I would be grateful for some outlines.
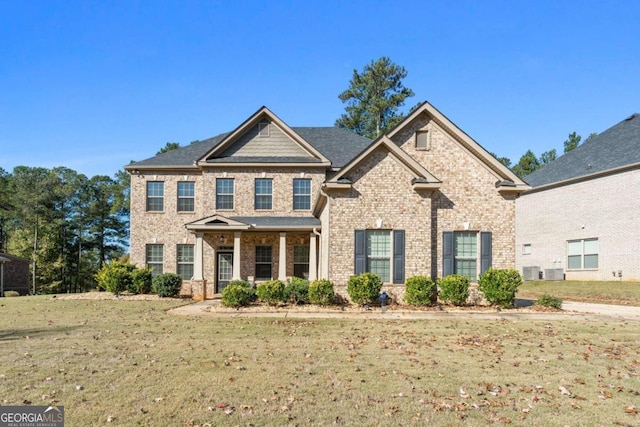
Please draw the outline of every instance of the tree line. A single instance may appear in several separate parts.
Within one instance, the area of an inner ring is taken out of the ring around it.
[[[95,286],[95,274],[102,264],[110,260],[119,258],[127,253],[129,217],[129,175],[123,171],[118,172],[113,179],[102,174],[91,178],[65,167],[48,168],[19,166],[9,173],[0,167],[0,252],[5,252],[31,260],[31,293],[57,293],[85,291]]]

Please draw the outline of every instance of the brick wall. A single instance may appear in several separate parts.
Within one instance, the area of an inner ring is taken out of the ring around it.
[[[412,177],[402,165],[388,155],[385,150],[379,149],[360,165],[349,177],[353,182],[353,188],[347,192],[333,191],[329,202],[330,216],[329,257],[330,277],[338,287],[345,286],[349,276],[354,273],[354,229],[376,229],[376,219],[383,219],[382,229],[404,229],[406,233],[406,260],[405,277],[420,274],[436,277],[442,276],[442,231],[463,230],[465,221],[470,224],[469,230],[493,232],[493,266],[497,268],[515,268],[514,246],[515,236],[515,197],[501,195],[494,185],[500,178],[483,163],[449,132],[423,115],[417,120],[409,124],[404,131],[394,136],[394,142],[415,159],[442,182],[441,189],[432,193],[414,191],[410,182]],[[431,132],[430,149],[426,151],[416,150],[414,140],[415,130],[426,128]]]
[[[525,193],[517,200],[516,239],[517,268],[522,272],[523,267],[536,266],[545,269],[560,268],[565,271],[567,280],[614,280],[612,272],[622,271],[622,280],[640,280],[640,216],[640,198],[632,196],[637,194],[640,187],[640,171],[635,170],[538,192]],[[599,264],[597,269],[583,270],[567,270],[567,240],[598,238],[599,247]],[[527,255],[522,253],[523,244],[531,244],[531,253]]]

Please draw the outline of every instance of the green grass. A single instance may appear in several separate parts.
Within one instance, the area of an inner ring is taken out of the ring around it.
[[[507,424],[533,426],[568,425],[638,425],[640,416],[634,414],[640,400],[638,323],[579,319],[562,321],[451,319],[412,321],[358,319],[324,320],[194,317],[169,315],[165,310],[183,303],[176,301],[91,301],[54,299],[42,296],[0,299],[0,405],[64,405],[67,426],[124,425],[173,426],[270,425],[399,425],[478,426]]]
[[[554,296],[566,301],[575,301],[640,306],[640,282],[611,281],[595,282],[571,281],[541,281],[527,281],[522,284],[518,290],[517,297],[524,298],[538,299],[545,294]]]

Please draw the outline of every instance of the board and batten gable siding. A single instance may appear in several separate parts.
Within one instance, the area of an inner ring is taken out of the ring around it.
[[[443,257],[442,233],[450,231],[464,231],[464,223],[468,223],[470,230],[492,232],[492,267],[497,268],[515,268],[515,194],[500,194],[494,185],[499,179],[494,172],[460,142],[452,132],[424,113],[406,125],[404,129],[394,135],[392,140],[442,182],[440,189],[433,194],[432,222],[438,228],[434,231],[438,262],[437,269],[433,274],[441,278],[444,272],[442,263]],[[416,149],[415,136],[417,130],[427,130],[429,134],[429,150]]]
[[[405,278],[420,274],[429,275],[431,266],[431,200],[428,192],[416,192],[413,188],[411,181],[413,177],[404,165],[382,146],[375,150],[355,168],[348,178],[353,182],[352,188],[348,190],[328,190],[328,212],[329,227],[325,227],[323,222],[323,235],[328,234],[328,257],[329,277],[338,288],[346,286],[349,278],[355,271],[355,230],[387,230],[391,231],[404,230],[404,236],[398,235],[397,243],[403,237],[404,254],[398,245],[389,255],[398,263],[404,257],[404,278],[396,270],[395,281],[404,281]],[[377,220],[382,220],[379,228]]]
[[[259,133],[259,124],[257,124],[239,137],[232,145],[221,153],[219,157],[313,157],[296,142],[287,135],[272,122],[268,122],[269,128],[268,136],[261,136]]]

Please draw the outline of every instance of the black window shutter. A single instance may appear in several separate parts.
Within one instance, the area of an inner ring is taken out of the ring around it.
[[[405,230],[393,230],[393,284],[403,284],[405,280],[405,270],[404,266],[405,262]]]
[[[492,232],[480,232],[481,240],[481,246],[480,250],[481,254],[481,274],[488,270],[492,265]]]
[[[443,232],[443,277],[454,274],[454,232]]]
[[[355,230],[355,236],[354,243],[355,241],[354,254],[354,274],[358,275],[366,271],[366,247],[365,230]]]

